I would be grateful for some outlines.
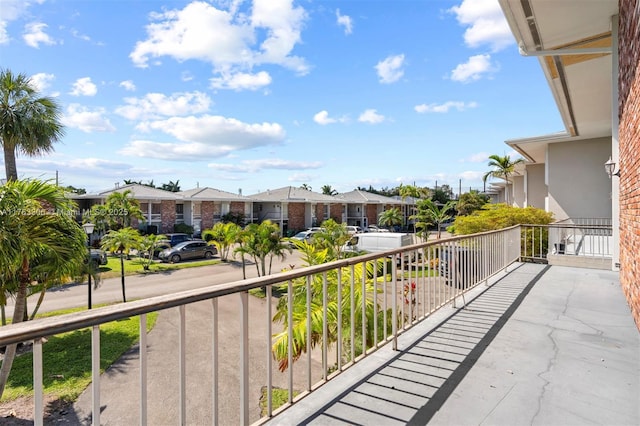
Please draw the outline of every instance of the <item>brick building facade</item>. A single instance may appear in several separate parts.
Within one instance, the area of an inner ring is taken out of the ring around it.
[[[305,222],[305,203],[288,203],[288,229],[293,230],[297,230],[306,229]]]
[[[640,329],[640,154],[640,5],[639,0],[620,0],[619,5],[619,113],[620,221],[620,282],[632,311],[636,323]]]

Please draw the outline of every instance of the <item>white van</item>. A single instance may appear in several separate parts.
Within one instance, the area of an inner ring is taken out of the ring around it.
[[[383,232],[356,233],[347,244],[343,247],[343,251],[347,252],[368,253],[379,252],[403,247],[411,245],[414,243],[412,234],[405,233]]]

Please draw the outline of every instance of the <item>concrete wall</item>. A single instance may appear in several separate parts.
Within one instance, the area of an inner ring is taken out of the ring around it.
[[[620,281],[638,327],[640,327],[640,154],[640,20],[638,0],[622,0],[618,3],[620,8],[619,23],[619,80],[618,84],[619,100],[619,111],[620,197]]]
[[[531,164],[526,166],[526,205],[532,207],[543,209],[545,208],[545,200],[547,193],[547,187],[545,183],[545,164]]]
[[[548,209],[553,213],[556,220],[560,220],[568,218],[594,218],[611,217],[611,183],[604,169],[604,165],[611,153],[611,138],[599,138],[587,140],[549,144],[547,155],[547,181],[549,201]]]
[[[512,187],[511,185],[513,196],[511,200],[512,205],[519,207],[525,207],[525,176],[511,176],[510,179],[512,182]]]

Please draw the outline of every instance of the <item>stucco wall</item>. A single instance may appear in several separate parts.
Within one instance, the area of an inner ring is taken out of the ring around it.
[[[549,210],[553,213],[556,220],[571,218],[611,218],[611,183],[604,169],[604,164],[611,154],[611,138],[600,138],[587,140],[549,144],[547,160],[547,178],[549,201]]]
[[[512,192],[513,196],[512,200],[512,204],[518,207],[524,207],[525,203],[525,199],[524,186],[525,180],[524,176],[513,176],[509,178],[512,182]]]
[[[545,169],[545,164],[532,164],[526,166],[526,170],[527,176],[526,181],[527,189],[526,187],[527,195],[527,206],[543,209],[545,208],[545,198],[547,194],[547,188],[544,177]]]
[[[620,0],[619,29],[619,112],[620,192],[620,281],[638,327],[640,328],[640,157],[640,19],[638,0]]]

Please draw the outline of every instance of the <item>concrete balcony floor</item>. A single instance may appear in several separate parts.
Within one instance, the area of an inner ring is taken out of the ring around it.
[[[518,264],[488,287],[483,285],[468,294],[466,309],[445,308],[400,336],[397,352],[385,346],[272,419],[270,425],[313,424],[385,425],[402,424],[469,425],[583,425],[587,424],[640,425],[640,335],[620,288],[617,272],[535,264]]]

